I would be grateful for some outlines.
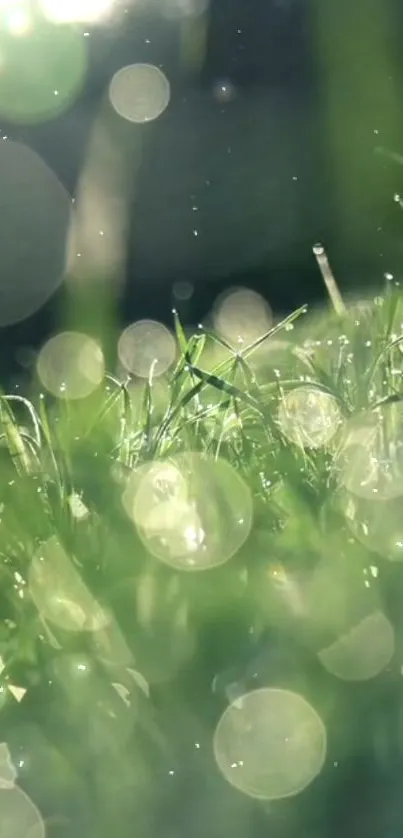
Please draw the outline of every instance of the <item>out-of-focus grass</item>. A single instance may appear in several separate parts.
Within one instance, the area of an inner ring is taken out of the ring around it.
[[[315,651],[328,638],[326,627],[313,637],[291,606],[290,595],[283,590],[288,570],[297,576],[312,570],[324,556],[343,557],[365,570],[372,562],[370,549],[352,538],[339,507],[337,477],[340,434],[336,432],[329,443],[318,448],[290,441],[278,419],[280,406],[289,391],[305,388],[333,397],[340,409],[341,424],[378,406],[403,401],[402,373],[403,307],[399,293],[386,289],[384,295],[368,303],[353,303],[342,316],[326,313],[314,317],[301,308],[252,345],[236,352],[219,337],[201,330],[188,339],[176,313],[174,317],[179,356],[175,367],[164,380],[137,382],[107,376],[102,387],[88,399],[74,402],[52,400],[41,394],[30,400],[5,394],[0,397],[0,643],[4,730],[14,729],[13,748],[31,747],[39,765],[52,752],[55,768],[44,770],[43,786],[27,771],[26,784],[53,813],[51,800],[81,800],[81,822],[92,836],[94,811],[106,811],[105,836],[119,820],[122,836],[132,834],[118,813],[133,805],[143,812],[142,835],[153,829],[144,812],[152,812],[162,764],[166,767],[161,789],[180,758],[161,719],[179,716],[195,701],[189,725],[202,739],[214,717],[217,695],[210,687],[217,674],[226,681],[250,678],[248,657],[269,629],[292,649],[293,665],[285,654],[279,669],[264,663],[262,673],[283,671],[289,683],[307,683],[329,715],[339,689],[318,675]],[[184,450],[227,459],[247,482],[253,497],[254,517],[251,534],[237,556],[222,568],[200,574],[180,574],[149,556],[122,508],[121,494],[129,475],[145,462],[168,458]],[[44,543],[56,536],[86,587],[112,618],[112,624],[98,631],[69,633],[48,622],[34,605],[28,582],[31,560]],[[402,588],[401,570],[387,565],[375,582],[383,590],[393,615],[398,620],[397,594]],[[47,742],[23,746],[15,730],[22,720]],[[19,706],[6,689],[12,683],[28,690]],[[85,687],[76,672],[80,655],[88,678]],[[210,363],[216,350],[223,359],[216,365]]]

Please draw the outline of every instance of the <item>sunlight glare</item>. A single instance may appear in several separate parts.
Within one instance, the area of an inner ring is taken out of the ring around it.
[[[340,448],[335,464],[335,471],[342,484],[350,493],[364,499],[386,501],[403,496],[403,408],[400,402],[386,404],[353,418],[346,424]]]
[[[115,0],[40,0],[42,10],[47,19],[55,23],[96,23],[105,21],[110,14],[114,6]]]
[[[213,323],[216,330],[233,348],[238,349],[249,345],[265,335],[269,330],[273,321],[272,313],[268,304],[260,294],[247,288],[236,288],[218,298],[213,311]]]

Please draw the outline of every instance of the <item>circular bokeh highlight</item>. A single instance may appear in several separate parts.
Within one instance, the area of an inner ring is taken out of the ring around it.
[[[165,373],[176,359],[176,344],[173,335],[163,324],[152,320],[142,320],[128,326],[122,333],[118,342],[118,357],[123,367],[129,372],[141,378],[158,377]]]
[[[39,16],[29,12],[20,17],[20,27],[16,30],[16,8],[11,16],[9,6],[0,6],[0,116],[17,124],[39,123],[54,118],[68,108],[76,98],[82,87],[87,72],[87,58],[86,41],[78,30],[72,27],[54,25]],[[22,13],[25,7],[21,6]]]
[[[175,569],[189,571],[204,571],[223,564],[236,554],[246,540],[251,530],[253,514],[252,494],[243,479],[227,461],[192,453],[177,456],[168,462],[159,462],[143,466],[131,479],[123,495],[123,501],[126,511],[135,524],[139,535],[147,550],[154,556]]]
[[[138,63],[126,66],[117,71],[113,77],[109,87],[109,97],[112,107],[119,116],[130,122],[140,124],[155,120],[164,112],[170,102],[170,84],[164,73],[156,66],[144,63]]]
[[[325,761],[327,742],[326,729],[316,710],[300,695],[283,689],[263,688],[248,693],[234,701],[223,713],[215,730],[213,746],[216,763],[226,780],[237,789],[250,797],[268,800],[275,800],[296,795],[304,790],[320,772]]]
[[[333,396],[313,387],[298,387],[285,394],[280,403],[278,411],[278,422],[283,433],[289,441],[303,447],[318,448],[328,445],[339,428],[341,420],[341,414],[339,404]]]
[[[98,388],[104,377],[105,368],[103,354],[100,346],[94,339],[84,334],[67,331],[59,334],[50,339],[40,351],[37,363],[37,372],[43,386],[51,393],[59,398],[72,399],[79,399],[87,397]]]

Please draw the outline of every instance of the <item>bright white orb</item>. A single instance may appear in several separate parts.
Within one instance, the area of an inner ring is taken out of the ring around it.
[[[152,320],[142,320],[128,326],[121,334],[118,344],[118,355],[121,363],[125,369],[141,378],[157,377],[165,373],[175,360],[176,352],[176,344],[173,335],[163,324]]]
[[[40,352],[37,363],[37,372],[43,386],[51,393],[59,398],[70,399],[78,399],[87,397],[98,388],[104,378],[104,360],[102,351],[99,345],[95,340],[84,334],[69,331],[56,335],[47,342]]]
[[[392,625],[380,610],[375,612],[361,620],[358,624],[341,636],[332,644],[319,652],[318,656],[322,664],[330,673],[343,680],[354,681],[362,681],[371,679],[380,673],[389,663],[394,653],[395,645],[395,637]]]
[[[298,694],[282,689],[263,688],[249,693],[237,699],[226,709],[217,726],[214,736],[214,751],[216,762],[225,779],[239,790],[251,797],[269,800],[275,800],[295,795],[304,790],[320,772],[325,761],[327,742],[325,726],[314,708]]]
[[[155,463],[136,472],[126,488],[123,498],[125,509],[136,525],[139,535],[149,552],[167,564],[179,570],[197,571],[209,569],[225,563],[239,550],[249,535],[252,523],[253,509],[251,493],[244,481],[228,462],[219,459],[205,458],[199,454],[187,454],[175,457],[172,461]]]
[[[120,117],[134,123],[143,123],[155,120],[163,113],[169,104],[170,96],[170,85],[164,73],[156,66],[142,63],[138,63],[121,68],[113,77],[109,89],[109,96],[112,107]]]
[[[113,8],[115,0],[40,0],[40,5],[45,16],[49,20],[55,23],[94,23],[101,22],[106,19],[111,12]]]
[[[341,415],[338,402],[332,395],[325,393],[314,387],[298,387],[285,394],[280,404],[278,412],[278,421],[284,435],[292,442],[303,447],[319,448],[328,444],[339,428],[341,420]]]

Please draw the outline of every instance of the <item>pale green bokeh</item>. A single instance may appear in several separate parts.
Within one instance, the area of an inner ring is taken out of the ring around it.
[[[394,653],[395,645],[395,636],[393,627],[385,615],[381,611],[377,611],[362,620],[358,624],[342,635],[333,643],[319,652],[318,657],[325,668],[332,674],[340,679],[350,681],[363,681],[371,679],[380,673],[389,664]]]
[[[40,351],[37,363],[37,372],[42,385],[51,393],[59,398],[70,399],[79,399],[87,397],[98,388],[104,377],[105,368],[103,355],[100,345],[92,338],[86,335],[75,332],[63,332],[50,339]]]
[[[249,693],[235,700],[224,712],[217,726],[214,736],[214,754],[218,766],[227,781],[248,796],[268,800],[274,800],[296,795],[308,786],[320,772],[325,761],[327,741],[325,726],[314,708],[301,695],[282,689],[263,688]]]
[[[301,387],[289,391],[283,398],[278,409],[278,421],[282,432],[290,441],[303,447],[318,448],[325,446],[330,442],[339,428],[341,420],[341,414],[338,402],[335,397],[322,391],[317,388]]]
[[[123,67],[114,75],[109,87],[109,99],[114,110],[122,118],[134,123],[145,123],[157,119],[166,109],[170,100],[170,85],[164,73],[156,66],[143,63],[138,63]]]
[[[72,104],[81,90],[87,72],[87,60],[86,41],[78,30],[70,27],[53,25],[30,12],[25,12],[26,6],[20,3],[21,12],[18,20],[14,9],[12,17],[9,4],[0,8],[0,116],[13,122],[22,124],[37,123],[54,118]]]
[[[176,344],[173,336],[166,326],[156,321],[150,320],[142,320],[128,326],[121,334],[118,343],[118,357],[125,370],[141,378],[157,377],[165,373],[175,360],[176,352]]]
[[[179,570],[196,571],[207,570],[223,564],[236,554],[248,537],[252,525],[253,509],[251,493],[243,479],[227,461],[193,453],[178,455],[169,462],[156,462],[135,472],[123,495],[123,503],[126,511],[135,524],[140,537],[148,551],[165,563]]]

